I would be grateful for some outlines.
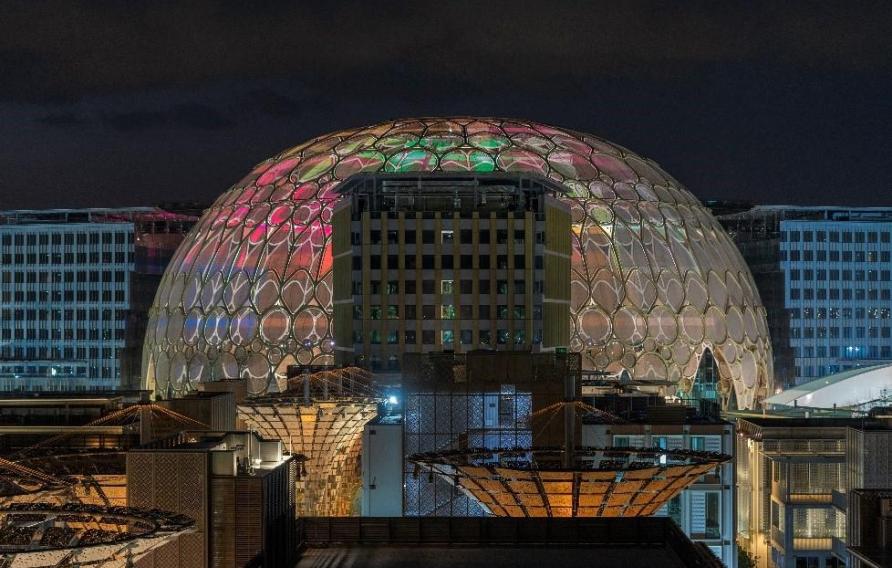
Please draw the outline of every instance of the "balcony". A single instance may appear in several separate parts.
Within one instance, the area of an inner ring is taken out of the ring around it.
[[[793,538],[793,547],[794,551],[830,551],[832,548],[832,538],[829,537],[825,538]]]
[[[780,550],[784,552],[786,547],[785,542],[785,537],[784,532],[776,527],[771,527],[770,532],[770,536],[772,547]]]
[[[821,505],[830,505],[832,501],[832,497],[830,493],[818,493],[814,494],[798,493],[790,493],[786,502],[790,504]]]
[[[847,493],[833,490],[831,494],[831,499],[833,506],[842,511],[847,511]]]

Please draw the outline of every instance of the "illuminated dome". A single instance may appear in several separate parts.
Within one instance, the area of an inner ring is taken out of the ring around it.
[[[148,388],[163,394],[180,394],[200,381],[244,376],[253,395],[275,388],[275,373],[283,374],[287,364],[332,364],[331,305],[332,290],[331,215],[339,183],[359,172],[509,172],[541,175],[563,183],[573,216],[572,238],[571,349],[584,352],[585,366],[618,375],[626,371],[633,379],[667,381],[688,393],[705,350],[712,351],[719,371],[718,391],[726,402],[733,393],[739,406],[748,407],[763,397],[772,375],[771,352],[764,310],[748,269],[731,240],[700,202],[655,163],[595,136],[529,122],[465,117],[399,120],[320,136],[265,161],[226,192],[203,215],[170,263],[151,309],[142,365]]]

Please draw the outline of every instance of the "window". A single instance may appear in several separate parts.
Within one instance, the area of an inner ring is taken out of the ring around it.
[[[501,319],[503,320],[508,319],[508,305],[498,305],[496,311],[497,315],[497,319]]]
[[[508,292],[508,284],[507,280],[497,280],[497,294],[507,294]]]
[[[399,281],[392,280],[387,282],[387,294],[399,294]]]
[[[435,280],[422,280],[422,294],[435,294]]]
[[[431,320],[435,319],[435,313],[436,313],[434,305],[422,305],[422,319],[427,320]]]
[[[381,319],[382,314],[382,310],[380,305],[371,305],[370,308],[369,319],[373,320],[377,320]]]
[[[434,244],[434,230],[422,230],[422,244]]]
[[[454,230],[441,230],[441,239],[443,244],[452,244],[454,241]]]
[[[460,255],[460,269],[473,269],[473,255]]]
[[[525,292],[525,281],[523,280],[515,280],[514,283],[514,293],[517,294],[524,294]]]
[[[441,294],[446,295],[451,295],[455,293],[455,281],[450,279],[451,280],[441,280]]]
[[[417,312],[415,304],[408,304],[404,306],[405,320],[417,320]]]
[[[478,307],[479,319],[486,320],[490,319],[490,305],[486,304],[487,305],[481,305]]]
[[[473,336],[472,330],[466,330],[461,330],[460,335],[460,341],[462,345],[471,345]]]
[[[387,319],[399,319],[399,305],[388,305],[387,310]]]
[[[433,345],[435,342],[435,334],[434,330],[422,330],[422,343],[425,345]]]
[[[454,305],[441,305],[441,319],[448,320],[452,320],[456,318],[456,310]]]
[[[405,330],[405,344],[414,345],[416,342],[416,330]]]
[[[469,294],[473,293],[473,281],[469,279],[464,279],[460,281],[460,294]]]
[[[451,330],[441,330],[441,337],[443,345],[452,345],[454,338],[454,332]]]

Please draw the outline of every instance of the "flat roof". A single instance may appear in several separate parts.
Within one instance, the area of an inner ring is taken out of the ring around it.
[[[459,566],[474,568],[501,568],[558,566],[565,568],[600,566],[621,566],[625,568],[684,567],[689,565],[668,547],[579,547],[494,546],[484,544],[468,546],[457,545],[451,546],[337,546],[322,548],[307,548],[301,556],[296,568],[308,568],[322,566],[386,566],[390,568],[452,568]]]

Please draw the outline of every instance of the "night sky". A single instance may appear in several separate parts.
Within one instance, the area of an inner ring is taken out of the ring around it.
[[[593,133],[654,159],[702,199],[738,199],[769,203],[892,205],[892,3],[684,2],[380,2],[343,3],[210,1],[0,0],[0,209],[19,208],[150,205],[169,200],[210,202],[263,158],[324,132],[400,117],[461,114],[519,117]]]

